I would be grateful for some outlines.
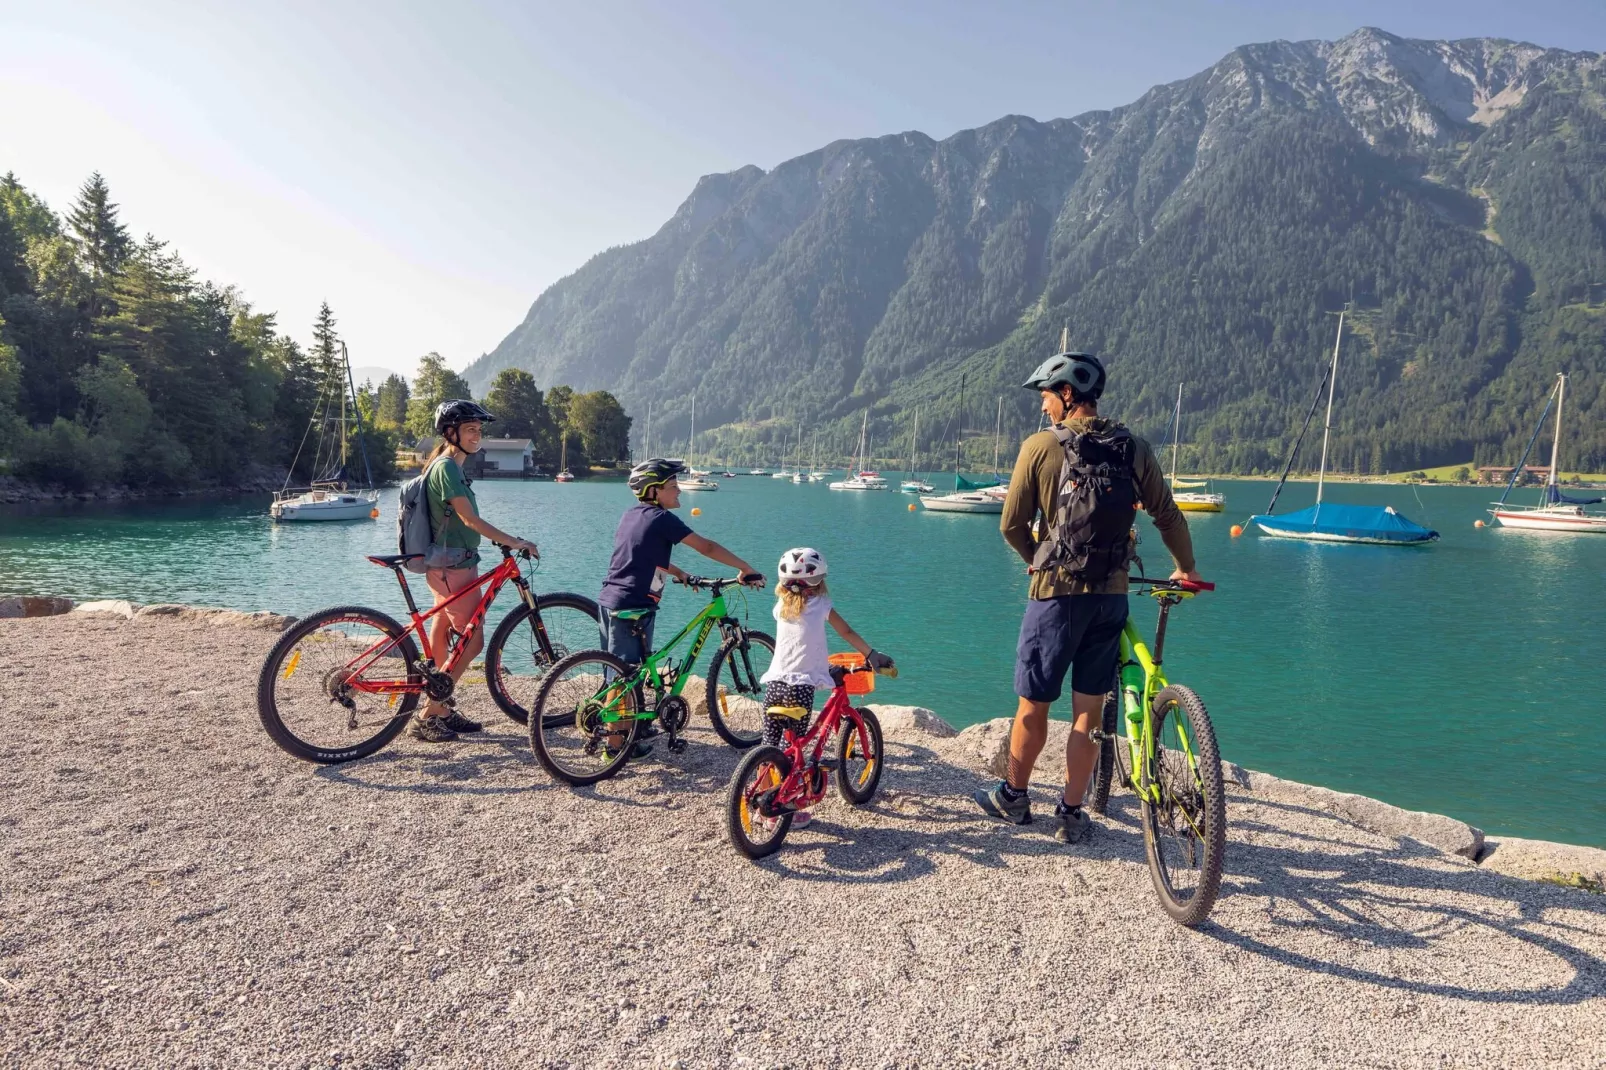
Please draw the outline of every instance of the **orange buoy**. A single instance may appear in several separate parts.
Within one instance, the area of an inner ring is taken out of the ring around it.
[[[376,519],[379,517],[380,513],[377,507],[371,510],[370,517]]]
[[[700,508],[694,507],[691,511],[691,516],[700,516],[702,512]]]
[[[1230,533],[1232,537],[1240,537],[1243,533],[1243,529],[1242,525],[1235,525],[1231,526]]]
[[[1486,525],[1486,521],[1479,519],[1474,522],[1474,527],[1478,529],[1483,529]]]
[[[913,503],[909,503],[907,507],[908,511],[912,512],[916,512],[916,505]]]

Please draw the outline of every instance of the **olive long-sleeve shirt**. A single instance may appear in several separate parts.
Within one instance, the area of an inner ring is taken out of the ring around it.
[[[1057,517],[1058,503],[1056,497],[1064,453],[1052,431],[1041,431],[1029,437],[1020,448],[999,525],[1005,540],[1030,566],[1039,540],[1032,532],[1033,520],[1041,514],[1040,532],[1045,538]],[[1135,436],[1134,474],[1139,500],[1149,514],[1179,569],[1193,571],[1196,565],[1188,526],[1150,445]],[[1125,572],[1110,576],[1102,584],[1063,579],[1056,570],[1031,574],[1030,599],[1038,600],[1073,594],[1123,594],[1129,590]],[[1062,425],[1075,432],[1113,428],[1114,422],[1100,416],[1069,420]]]

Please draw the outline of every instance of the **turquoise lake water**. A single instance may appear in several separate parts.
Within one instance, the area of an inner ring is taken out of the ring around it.
[[[1422,549],[1322,545],[1229,534],[1230,525],[1265,507],[1271,483],[1217,482],[1229,498],[1226,514],[1190,516],[1201,572],[1221,588],[1176,609],[1166,651],[1170,677],[1196,687],[1210,708],[1226,757],[1252,768],[1459,817],[1493,832],[1606,846],[1606,538],[1473,529],[1492,495],[1480,488],[1335,486],[1328,501],[1388,505],[1444,533],[1441,543]],[[769,571],[786,547],[812,544],[828,556],[836,605],[866,638],[898,659],[903,675],[878,687],[878,701],[928,706],[959,726],[1013,713],[1013,651],[1025,593],[1024,571],[997,533],[997,517],[906,512],[911,497],[892,493],[855,494],[744,476],[709,494],[685,494],[683,515],[695,528]],[[363,561],[364,553],[394,552],[394,489],[384,492],[379,522],[275,526],[266,517],[267,498],[0,508],[0,590],[301,612],[336,603],[368,603],[400,617],[403,606],[390,574]],[[546,554],[536,588],[597,593],[618,515],[631,499],[621,483],[482,483],[476,485],[483,513],[497,525],[536,540]],[[704,596],[671,586],[659,632],[693,613]],[[1141,553],[1158,575],[1169,571],[1169,557],[1147,521]],[[1314,485],[1293,483],[1283,492],[1279,513],[1313,502]],[[772,595],[751,596],[751,618],[769,631]],[[681,549],[676,563],[708,574],[720,569]],[[1152,631],[1153,606],[1133,599],[1144,632]]]

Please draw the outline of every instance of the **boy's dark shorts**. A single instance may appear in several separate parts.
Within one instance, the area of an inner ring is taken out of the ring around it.
[[[1086,694],[1103,694],[1113,686],[1119,658],[1119,638],[1128,614],[1128,599],[1126,594],[1083,594],[1028,601],[1018,642],[1014,683],[1017,696],[1036,702],[1053,702],[1060,699],[1067,670],[1072,672],[1073,689]]]

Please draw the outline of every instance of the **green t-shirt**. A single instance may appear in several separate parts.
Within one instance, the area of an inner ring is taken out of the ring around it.
[[[477,500],[458,463],[449,456],[438,460],[431,465],[427,478],[426,488],[433,540],[436,545],[470,551],[462,565],[475,564],[479,559],[476,551],[481,542],[481,536],[467,526],[449,505],[450,499],[466,496],[477,512]]]

